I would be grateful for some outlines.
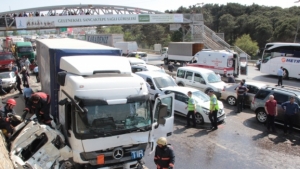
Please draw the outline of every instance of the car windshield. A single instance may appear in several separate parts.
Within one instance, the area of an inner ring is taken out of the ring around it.
[[[154,80],[154,84],[155,82],[156,87],[160,89],[161,88],[163,88],[171,86],[177,86],[177,85],[173,79],[171,78],[173,77],[167,76],[162,76],[164,77],[159,77],[153,78]]]
[[[33,48],[30,46],[26,47],[18,47],[18,52],[21,52],[19,53],[24,52],[33,52]]]
[[[10,74],[8,73],[0,73],[0,79],[9,78],[10,78]]]
[[[122,133],[133,132],[133,131],[151,129],[151,124],[150,101],[144,101],[142,102],[135,102],[123,104],[105,105],[86,105],[85,108],[89,111],[86,113],[82,113],[77,110],[76,117],[76,132],[79,134],[96,134],[100,136],[105,136],[114,135]]]
[[[214,73],[209,73],[207,77],[208,82],[210,83],[214,83],[221,82],[221,78],[219,77]]]
[[[208,95],[200,91],[196,91],[192,93],[193,98],[196,100],[200,100],[204,102],[210,101],[208,100],[210,99]]]
[[[0,55],[0,60],[12,60],[13,58],[12,54],[7,54],[3,55]]]

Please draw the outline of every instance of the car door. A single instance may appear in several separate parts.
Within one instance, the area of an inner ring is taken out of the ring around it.
[[[176,79],[176,83],[179,84],[180,84],[181,80],[184,84],[185,82],[185,75],[186,71],[184,70],[179,69],[177,72]]]
[[[192,84],[193,76],[193,72],[189,71],[186,71],[185,78],[184,77],[184,82],[186,86],[194,86]]]
[[[283,121],[284,121],[284,112],[281,106],[281,104],[289,100],[289,96],[288,95],[277,92],[274,92],[273,94],[274,98],[277,102],[277,110],[278,114],[276,118],[276,120]]]
[[[156,142],[159,137],[166,137],[171,136],[173,132],[174,118],[174,93],[170,93],[172,94],[165,95],[158,97],[155,101],[153,112],[152,114],[153,116],[152,130],[150,132],[149,142],[151,146],[151,150],[150,154],[154,152],[157,144]]]
[[[204,91],[205,90],[207,86],[206,85],[205,79],[203,78],[201,74],[197,73],[194,73],[193,81],[192,82],[192,86],[201,90],[202,91]]]
[[[249,85],[247,85],[248,91],[246,97],[245,96],[245,101],[246,105],[251,105],[251,103],[256,93],[258,92],[259,88],[255,86]]]
[[[186,116],[187,114],[187,109],[186,109],[188,101],[188,97],[184,94],[180,92],[175,92],[175,110],[181,114]]]

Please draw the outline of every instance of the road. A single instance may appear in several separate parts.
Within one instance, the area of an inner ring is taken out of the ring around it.
[[[168,138],[170,144],[174,147],[176,158],[175,168],[180,169],[194,169],[205,168],[209,169],[222,168],[227,169],[237,168],[250,169],[254,168],[258,169],[275,168],[299,168],[300,164],[300,132],[296,132],[294,135],[284,136],[282,131],[282,127],[278,125],[278,134],[268,134],[264,125],[260,124],[256,121],[254,113],[248,109],[240,114],[235,114],[234,111],[235,107],[229,106],[224,103],[227,117],[225,123],[221,124],[217,131],[209,132],[207,129],[210,125],[198,126],[195,128],[185,128],[185,118],[177,116],[175,117],[174,132],[172,136]],[[16,97],[18,105],[15,109],[18,112],[22,112],[24,105],[24,99],[15,92],[5,97],[4,101],[9,98]],[[155,168],[153,161],[153,154],[149,155],[146,151],[145,164],[149,169]],[[31,87],[36,91],[40,89],[40,84],[35,82],[34,76],[31,76],[30,81]]]

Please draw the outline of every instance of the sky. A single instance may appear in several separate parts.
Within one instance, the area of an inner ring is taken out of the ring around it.
[[[245,5],[250,5],[254,3],[259,5],[270,6],[279,6],[283,8],[287,8],[293,6],[299,6],[300,3],[294,3],[296,0],[265,0],[229,0],[231,1],[225,0],[171,0],[173,1],[167,0],[111,0],[107,1],[99,0],[26,0],[28,1],[22,0],[0,0],[0,12],[6,12],[11,10],[15,10],[32,8],[48,6],[64,5],[85,4],[92,4],[111,5],[115,5],[135,7],[147,9],[155,10],[163,12],[166,10],[175,10],[182,6],[187,7],[199,3],[225,4],[229,2],[235,3],[239,3]]]

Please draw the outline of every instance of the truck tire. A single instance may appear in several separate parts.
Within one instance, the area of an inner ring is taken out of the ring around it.
[[[285,73],[283,77],[283,79],[287,79],[288,81],[289,77],[289,73],[288,70],[284,68],[285,69],[283,69]]]
[[[165,58],[164,60],[164,64],[167,65],[168,65],[169,61],[168,62],[168,58]]]

